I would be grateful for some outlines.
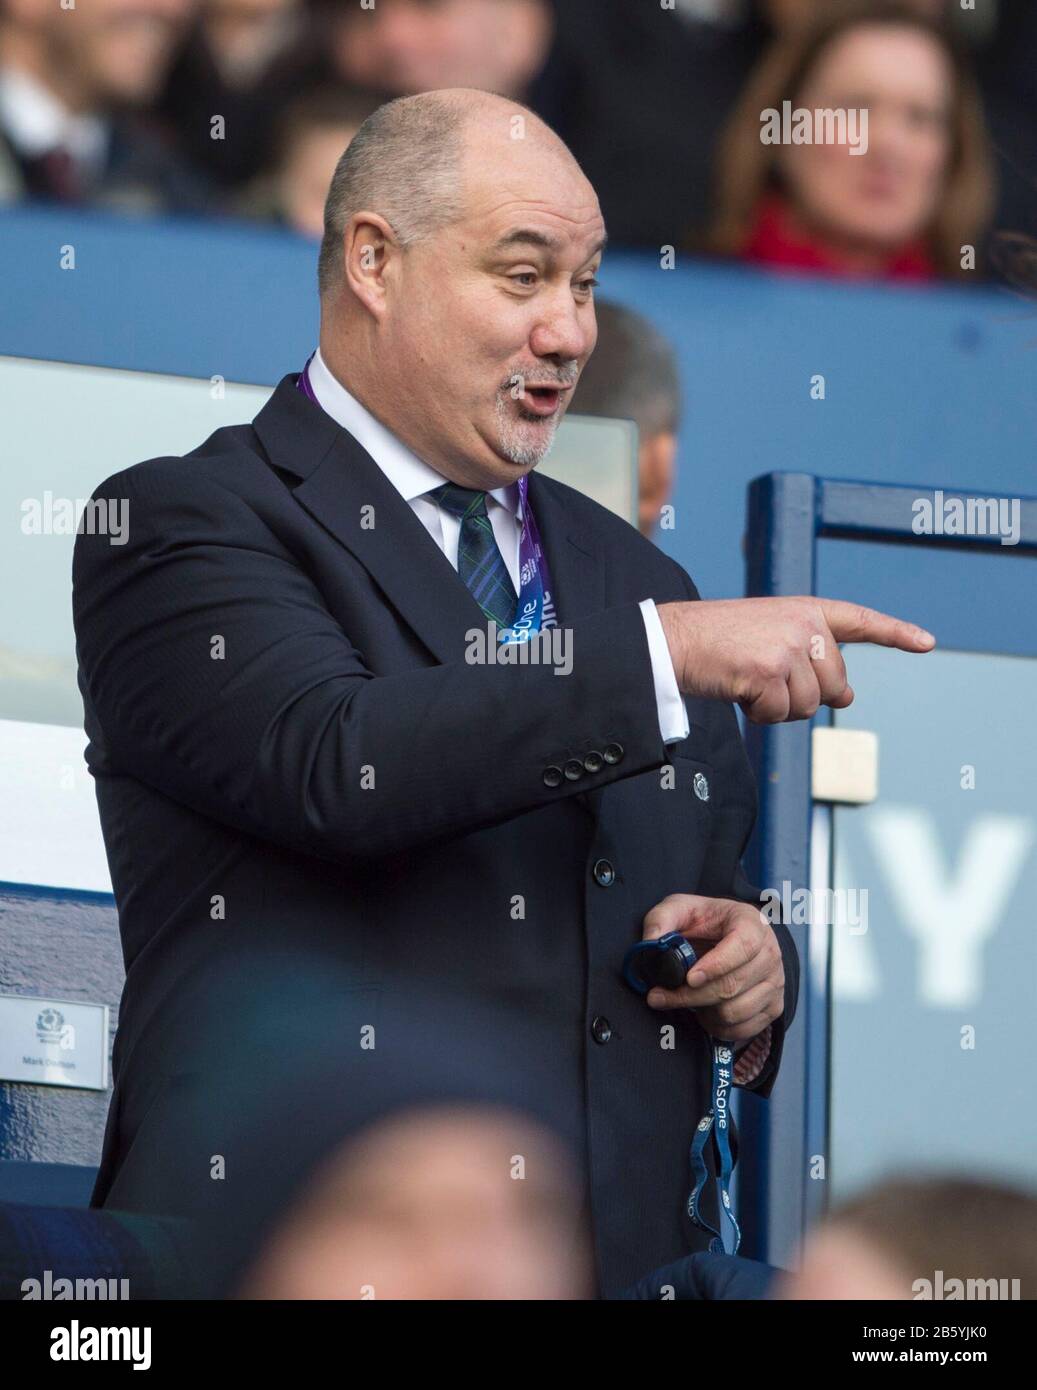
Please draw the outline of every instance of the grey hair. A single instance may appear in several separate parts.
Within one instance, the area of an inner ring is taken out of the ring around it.
[[[463,206],[460,168],[463,149],[463,131],[468,113],[463,103],[434,92],[398,98],[381,105],[365,120],[339,160],[330,185],[324,211],[324,231],[318,263],[318,283],[321,296],[338,286],[343,273],[343,234],[352,215],[363,210],[377,212],[388,221],[400,244],[405,247],[425,239],[462,216]]]

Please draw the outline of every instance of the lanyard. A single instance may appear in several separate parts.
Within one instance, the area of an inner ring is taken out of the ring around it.
[[[711,1075],[710,1110],[698,1123],[691,1147],[692,1190],[687,1203],[688,1216],[694,1225],[712,1236],[709,1246],[710,1253],[725,1253],[722,1232],[705,1221],[698,1206],[709,1176],[704,1157],[707,1145],[713,1137],[718,1153],[718,1184],[722,1211],[726,1212],[734,1232],[734,1254],[740,1246],[740,1232],[731,1203],[729,1187],[733,1164],[730,1142],[730,1104],[732,1080],[733,1049],[729,1043],[711,1039]],[[659,938],[636,943],[627,950],[623,963],[623,974],[627,983],[642,996],[647,995],[652,987],[674,988],[681,982],[696,958],[694,949],[679,932],[671,932]]]
[[[515,617],[510,627],[498,630],[498,643],[519,643],[527,641],[537,632],[557,625],[553,601],[550,589],[550,576],[535,520],[528,498],[528,476],[524,475],[518,483],[523,520],[519,556],[519,570],[520,586]]]
[[[548,568],[535,519],[528,498],[528,476],[523,475],[518,484],[523,519],[519,555],[519,570],[520,586],[514,618],[510,626],[497,630],[497,640],[499,644],[525,642],[542,629],[557,626]],[[312,353],[298,379],[297,388],[316,405],[320,405],[312,387],[308,369]]]
[[[691,1163],[694,1185],[688,1200],[688,1216],[695,1226],[711,1235],[709,1249],[711,1253],[726,1254],[722,1232],[706,1221],[699,1209],[699,1201],[708,1178],[704,1155],[706,1146],[712,1134],[718,1151],[719,1163],[717,1180],[721,1206],[718,1219],[722,1225],[723,1212],[727,1215],[734,1234],[733,1254],[737,1254],[740,1244],[740,1231],[730,1198],[729,1185],[733,1167],[730,1143],[730,1099],[732,1079],[732,1050],[728,1044],[712,1041],[712,1072],[711,1109],[698,1124],[691,1148]]]

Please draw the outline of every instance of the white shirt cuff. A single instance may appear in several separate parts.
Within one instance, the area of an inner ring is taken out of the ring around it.
[[[687,739],[690,729],[686,709],[678,685],[666,639],[654,600],[646,599],[640,603],[650,654],[661,738],[665,745]]]

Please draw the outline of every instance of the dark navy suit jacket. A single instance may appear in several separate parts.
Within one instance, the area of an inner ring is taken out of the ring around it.
[[[121,925],[127,976],[114,1052],[115,1087],[93,1204],[179,1214],[175,1110],[178,1051],[171,1041],[198,984],[218,958],[253,945],[290,944],[340,953],[372,998],[426,979],[530,1020],[559,1104],[581,1120],[586,1180],[602,1292],[616,1295],[648,1271],[706,1244],[685,1216],[691,1133],[709,1103],[708,1039],[691,1011],[655,1013],[622,982],[620,965],[648,910],[671,892],[760,900],[739,866],[755,815],[755,789],[731,706],[688,698],[689,738],[663,746],[640,602],[697,599],[688,575],[623,521],[567,486],[533,473],[528,492],[549,562],[559,623],[572,629],[574,670],[466,663],[466,634],[486,621],[456,572],[375,462],[286,376],[252,425],[221,429],[187,457],[154,459],[112,477],[94,495],[128,501],[128,543],[81,533],[74,554],[74,613],[89,752]],[[777,925],[788,984],[769,1059],[751,1089],[769,1095],[797,998],[798,962],[789,931]],[[148,1141],[148,1123],[161,1113],[170,1141]],[[553,785],[566,763],[595,769]],[[697,773],[708,782],[708,800],[693,790]]]

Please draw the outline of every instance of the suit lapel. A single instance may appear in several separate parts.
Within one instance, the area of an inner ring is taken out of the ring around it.
[[[466,632],[475,627],[485,631],[487,620],[462,580],[411,508],[366,452],[342,429],[340,436],[321,465],[295,491],[296,499],[361,562],[395,608],[441,663],[454,662],[462,658]]]
[[[296,389],[294,375],[284,379],[253,424],[276,465],[302,477],[293,490],[296,500],[365,567],[395,609],[439,661],[446,664],[463,658],[466,631],[486,627],[485,617],[459,576],[410,507],[370,456],[345,429]]]
[[[285,376],[253,424],[274,466],[300,479],[292,489],[297,501],[365,567],[392,605],[441,663],[455,662],[463,657],[466,632],[474,628],[485,631],[487,621],[473,597],[405,500],[357,441],[296,387],[297,376]],[[605,581],[603,557],[594,539],[573,521],[565,502],[565,488],[535,473],[530,476],[529,497],[547,559],[558,622],[565,626],[604,607]]]

